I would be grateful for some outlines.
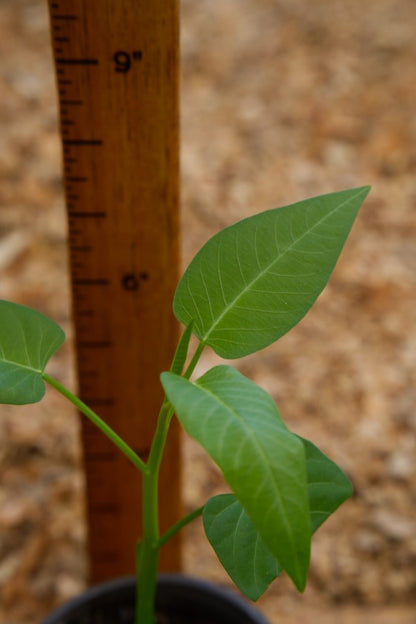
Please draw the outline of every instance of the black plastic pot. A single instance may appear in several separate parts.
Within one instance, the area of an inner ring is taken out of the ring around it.
[[[242,598],[210,583],[181,575],[159,575],[156,602],[157,624],[268,624],[264,616]],[[42,624],[134,624],[135,580],[132,576],[101,584],[91,588],[54,611]]]

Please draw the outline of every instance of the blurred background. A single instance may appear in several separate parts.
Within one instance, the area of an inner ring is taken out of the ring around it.
[[[317,444],[349,473],[356,495],[315,535],[309,584],[305,594],[298,596],[283,577],[274,583],[258,605],[276,624],[343,623],[405,624],[416,623],[416,382],[415,284],[416,280],[416,3],[409,0],[313,0],[182,0],[182,219],[183,261],[184,265],[207,238],[223,226],[252,213],[321,193],[367,184],[373,187],[327,289],[301,324],[271,348],[236,364],[274,396],[289,427]],[[65,213],[61,185],[61,157],[57,120],[57,109],[46,0],[0,0],[0,297],[31,305],[53,317],[71,335]],[[0,409],[0,624],[34,624],[56,604],[84,589],[86,568],[83,488],[77,419],[52,392],[41,406]],[[192,480],[185,485],[185,505],[191,509],[223,489],[219,473],[192,442],[184,440],[184,456]],[[228,585],[197,523],[188,529],[185,541],[185,570],[191,573]],[[48,369],[70,386],[74,384],[71,347],[66,345]],[[215,361],[209,354],[201,364],[201,370]]]

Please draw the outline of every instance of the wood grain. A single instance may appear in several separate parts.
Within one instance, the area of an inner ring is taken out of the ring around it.
[[[179,177],[178,100],[178,7],[176,1],[136,2],[132,0],[49,0],[49,9],[60,109],[66,201],[68,213],[70,258],[79,392],[81,397],[146,459],[162,397],[158,374],[169,366],[177,336],[177,328],[170,308],[178,276],[179,231],[178,218]],[[140,476],[97,430],[83,420],[82,432],[87,492],[91,580],[98,581],[134,571],[134,545],[141,533]],[[180,513],[178,432],[174,426],[161,473],[162,530],[177,520]],[[179,569],[180,546],[177,540],[162,552],[162,569],[167,570]]]

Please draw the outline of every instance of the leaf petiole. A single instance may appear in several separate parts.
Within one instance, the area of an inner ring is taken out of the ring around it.
[[[206,345],[205,342],[201,341],[200,342],[195,352],[189,365],[183,375],[184,378],[189,379],[195,368]]]
[[[166,543],[178,532],[185,526],[191,522],[198,517],[202,515],[205,506],[204,505],[194,510],[187,515],[181,519],[171,527],[160,537],[159,542],[159,547],[161,547]]]
[[[144,461],[132,450],[130,446],[115,433],[113,429],[102,420],[96,413],[77,397],[55,379],[42,371],[42,376],[43,380],[53,387],[66,398],[80,411],[108,438],[114,443],[133,464],[137,468],[144,474],[148,474],[148,468]]]

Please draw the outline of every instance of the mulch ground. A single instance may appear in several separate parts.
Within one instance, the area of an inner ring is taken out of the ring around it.
[[[315,536],[309,588],[299,597],[283,578],[272,585],[258,606],[278,624],[338,623],[415,624],[416,583],[416,378],[415,284],[416,280],[416,115],[416,5],[413,0],[381,0],[370,2],[334,0],[224,0],[220,2],[182,0],[182,207],[184,265],[212,232],[246,215],[324,192],[370,183],[373,188],[329,285],[312,310],[294,331],[258,356],[237,363],[240,368],[273,395],[290,428],[314,441],[349,473],[356,494]],[[71,337],[65,210],[62,195],[55,87],[49,41],[46,2],[38,0],[0,0],[0,296],[39,308],[64,326]],[[86,567],[83,487],[77,418],[50,392],[45,403],[24,409],[0,407],[0,624],[34,624],[51,608],[83,589]],[[192,508],[223,488],[218,472],[190,440],[184,442],[185,469],[191,476],[184,489],[185,506]],[[186,532],[185,569],[194,574],[228,584],[197,523]],[[73,356],[69,345],[52,361],[50,371],[69,385],[74,385]],[[201,370],[215,360],[208,355],[201,365]]]

